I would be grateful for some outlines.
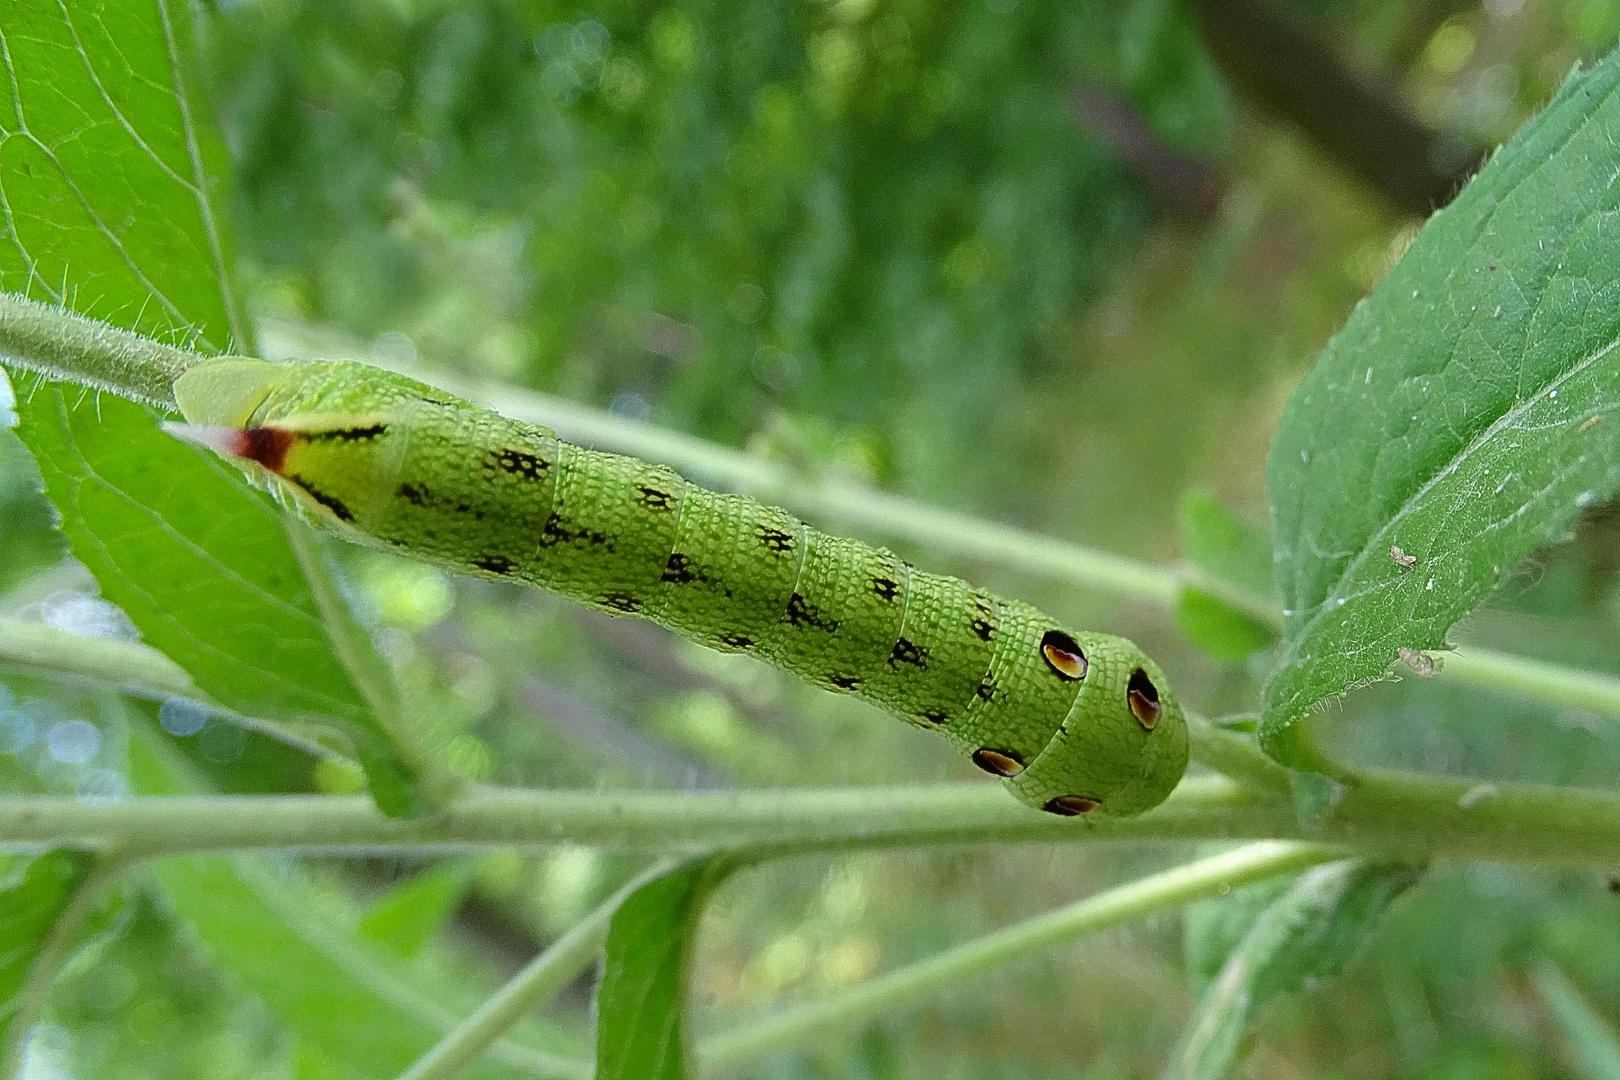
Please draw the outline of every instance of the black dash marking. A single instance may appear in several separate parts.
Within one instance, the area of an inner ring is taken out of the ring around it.
[[[994,629],[990,623],[982,618],[974,618],[971,623],[972,629],[975,634],[981,641],[988,642],[993,638]]]
[[[791,596],[782,620],[796,628],[808,626],[823,630],[829,633],[836,632],[840,624],[838,620],[822,618],[819,609],[808,604],[802,595],[796,592]]]
[[[428,490],[423,486],[410,482],[406,482],[401,484],[397,490],[397,495],[402,498],[419,507],[425,506],[429,498]]]
[[[927,659],[929,654],[927,649],[912,642],[908,639],[901,637],[897,641],[887,662],[892,666],[897,667],[901,664],[908,664],[921,669],[927,669]]]
[[[477,568],[498,575],[507,575],[515,568],[515,563],[507,557],[497,554],[484,554],[477,559],[471,564]]]
[[[582,541],[591,545],[605,545],[610,552],[614,550],[605,533],[587,529],[569,530],[562,523],[562,519],[558,513],[552,512],[543,526],[539,546],[543,548],[550,548],[562,543],[577,543]]]
[[[874,593],[887,602],[893,602],[898,594],[898,583],[886,577],[877,577],[870,579]]]
[[[793,550],[793,538],[790,534],[768,526],[759,526],[759,537],[762,543],[770,550],[777,553],[787,553]]]
[[[620,612],[631,613],[638,611],[641,606],[641,601],[634,597],[627,594],[616,593],[603,596],[601,602],[606,606]]]
[[[860,677],[849,675],[830,675],[827,680],[834,686],[843,691],[852,691],[859,687],[862,681]]]
[[[538,480],[550,463],[538,456],[528,452],[512,449],[501,449],[490,453],[494,464],[504,471],[518,475],[528,480]]]
[[[980,699],[986,702],[990,702],[994,697],[996,693],[996,687],[992,679],[987,678],[978,685],[975,692]]]
[[[929,710],[920,714],[922,718],[934,725],[943,725],[949,721],[948,715],[942,711],[936,710]]]
[[[685,584],[697,579],[697,575],[690,568],[691,562],[688,556],[678,551],[670,555],[664,571],[661,576],[661,581],[677,584]]]
[[[641,496],[640,501],[650,509],[666,511],[674,508],[674,496],[670,493],[650,486],[638,485],[637,489]]]
[[[340,500],[315,488],[298,475],[290,475],[285,478],[300,487],[316,502],[330,510],[336,517],[345,522],[351,522],[355,519],[348,507]]]
[[[752,639],[742,635],[732,634],[727,634],[721,637],[722,643],[729,647],[736,649],[745,649],[750,648],[755,644]]]
[[[378,423],[367,426],[316,432],[297,433],[299,438],[306,442],[334,441],[350,442],[363,441],[379,437],[386,433],[389,426],[385,423]]]

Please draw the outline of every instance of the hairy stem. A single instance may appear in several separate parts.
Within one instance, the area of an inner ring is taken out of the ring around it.
[[[614,914],[627,897],[646,884],[668,872],[677,864],[664,860],[628,882],[543,951],[402,1075],[398,1080],[452,1080],[484,1053],[497,1039],[546,998],[580,974],[593,962],[607,935]]]
[[[698,1047],[698,1059],[708,1067],[736,1066],[828,1034],[866,1024],[884,1014],[954,987],[1005,964],[1092,933],[1243,885],[1345,856],[1342,849],[1313,843],[1261,842],[1171,869],[1027,920],[874,979],[839,994],[787,1010],[756,1025],[707,1040]]]
[[[1405,857],[1449,856],[1549,864],[1611,866],[1620,864],[1620,793],[1390,773],[1360,774],[1306,835],[1289,801],[1257,795],[1223,778],[1189,779],[1160,807],[1136,819],[1064,819],[1019,805],[996,785],[979,783],[858,789],[791,789],[715,793],[539,791],[482,787],[459,792],[430,819],[389,819],[361,797],[277,796],[136,798],[108,804],[83,803],[70,797],[18,796],[0,798],[0,847],[51,844],[93,849],[116,845],[138,855],[250,849],[346,852],[361,850],[440,850],[570,843],[677,853],[725,847],[823,851],[930,844],[974,843],[1308,839]]]
[[[173,408],[172,382],[188,367],[203,357],[14,293],[0,292],[0,362],[43,374],[50,378],[71,381],[147,403]]]

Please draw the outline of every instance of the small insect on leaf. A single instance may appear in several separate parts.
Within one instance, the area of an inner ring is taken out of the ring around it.
[[[1404,647],[1398,647],[1397,652],[1400,660],[1417,675],[1421,678],[1430,678],[1443,668],[1441,662],[1431,655],[1425,652]]]
[[[1584,434],[1604,420],[1605,416],[1601,414],[1596,414],[1584,421],[1577,430],[1577,434]]]
[[[1390,556],[1394,562],[1403,567],[1407,568],[1411,568],[1416,565],[1417,559],[1415,556],[1405,553],[1401,547],[1392,545],[1389,550]]]

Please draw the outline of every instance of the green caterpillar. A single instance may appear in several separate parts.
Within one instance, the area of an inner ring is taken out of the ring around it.
[[[362,543],[409,553],[464,573],[537,585],[594,608],[647,618],[716,650],[751,653],[826,689],[857,694],[913,724],[941,732],[979,767],[1001,777],[1021,801],[1057,814],[1134,815],[1161,803],[1184,773],[1189,748],[1186,721],[1159,668],[1131,642],[1111,635],[1067,631],[1031,605],[992,597],[955,578],[923,573],[886,551],[814,530],[781,509],[690,485],[667,467],[569,445],[544,428],[513,421],[412,380],[353,362],[268,362],[222,358],[193,367],[175,382],[174,395],[187,422],[170,430],[227,456],[313,524]]]

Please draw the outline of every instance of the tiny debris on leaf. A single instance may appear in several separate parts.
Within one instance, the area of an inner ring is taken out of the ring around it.
[[[1389,550],[1390,556],[1394,562],[1403,567],[1408,568],[1415,567],[1417,560],[1416,556],[1408,555],[1401,547],[1392,545]]]
[[[1398,647],[1397,652],[1400,660],[1417,675],[1422,678],[1432,678],[1441,668],[1441,664],[1432,656],[1425,652],[1404,647]]]
[[[1605,415],[1599,414],[1589,418],[1580,425],[1577,432],[1579,434],[1584,434],[1599,423],[1605,419]]]

